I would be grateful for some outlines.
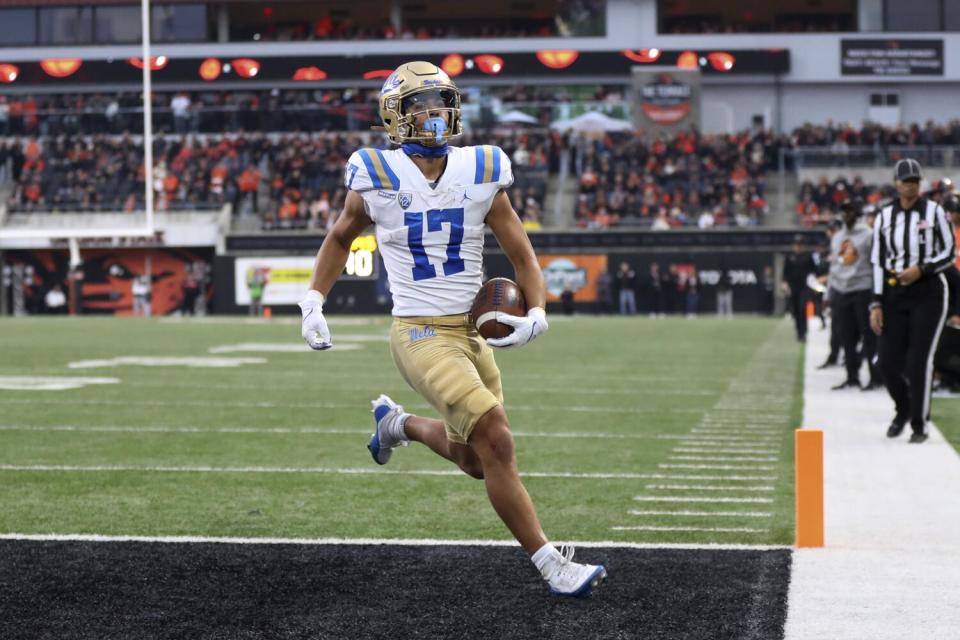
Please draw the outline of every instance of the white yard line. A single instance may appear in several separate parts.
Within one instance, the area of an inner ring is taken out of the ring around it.
[[[670,526],[639,525],[637,526],[612,526],[610,530],[617,531],[640,531],[663,532],[699,532],[722,533],[770,533],[768,528],[761,529],[744,527],[692,527]]]
[[[736,491],[759,492],[770,492],[774,491],[775,487],[771,485],[743,486],[731,485],[686,485],[664,484],[651,484],[646,486],[647,489],[656,490],[692,490],[715,491]]]
[[[828,389],[845,375],[839,370],[818,371],[814,367],[826,358],[828,333],[812,330],[807,339],[803,426],[824,430],[825,515],[825,548],[794,551],[785,634],[786,640],[861,640],[901,640],[905,638],[957,638],[960,620],[960,458],[932,424],[928,441],[917,446],[906,443],[909,429],[899,439],[886,439],[885,429],[893,415],[893,404],[884,390],[870,393],[837,393]]]
[[[670,455],[666,457],[671,460],[704,461],[735,462],[775,462],[780,459],[776,457],[744,456],[712,456],[690,455]]]
[[[771,498],[751,497],[729,497],[707,496],[655,496],[639,495],[633,497],[633,500],[644,502],[672,502],[683,503],[687,502],[696,503],[748,503],[771,504],[775,501]]]
[[[736,517],[759,518],[768,518],[773,516],[773,512],[743,511],[700,511],[678,510],[631,510],[627,512],[632,515],[643,516],[650,515],[665,516],[688,517]]]
[[[253,538],[231,537],[176,536],[113,535],[57,533],[38,534],[22,533],[0,533],[0,540],[111,543],[137,542],[163,544],[234,544],[238,545],[261,544],[276,544],[318,546],[323,545],[378,545],[401,546],[465,546],[520,547],[515,540],[466,539],[462,540],[436,539],[335,538]],[[617,541],[559,541],[555,543],[566,543],[585,548],[666,549],[757,551],[783,550],[791,548],[783,545],[764,545],[711,543],[703,544],[677,543],[640,543]]]
[[[771,471],[776,470],[776,465],[740,465],[718,464],[699,464],[677,463],[660,463],[657,468],[668,469],[698,469],[721,470],[746,470]]]
[[[677,446],[671,450],[676,453],[709,454],[733,454],[756,455],[771,455],[779,453],[778,449],[740,448],[722,447],[724,448]]]

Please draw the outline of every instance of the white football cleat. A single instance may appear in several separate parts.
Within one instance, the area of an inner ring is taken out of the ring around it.
[[[384,394],[371,402],[376,425],[375,430],[371,437],[368,448],[375,462],[380,465],[385,465],[389,460],[392,454],[392,449],[401,446],[408,446],[410,441],[397,435],[403,433],[402,426],[396,423],[403,420],[410,414],[404,413],[402,406],[397,404]]]
[[[585,597],[589,595],[592,589],[599,586],[606,577],[607,573],[603,565],[591,565],[572,562],[575,547],[563,545],[560,550],[559,557],[549,559],[544,567],[543,574],[551,593],[557,595],[575,597]]]

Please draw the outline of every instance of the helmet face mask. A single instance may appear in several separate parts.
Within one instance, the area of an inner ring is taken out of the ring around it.
[[[399,144],[411,142],[429,146],[441,146],[462,133],[459,92],[446,73],[431,63],[425,62],[411,62],[401,66],[388,77],[381,90],[379,102],[381,119],[388,136],[392,142]],[[443,121],[443,126],[437,126],[438,119]]]

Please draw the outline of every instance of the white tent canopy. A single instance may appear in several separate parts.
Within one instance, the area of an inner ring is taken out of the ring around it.
[[[498,116],[498,123],[505,123],[530,124],[538,124],[539,122],[537,118],[521,111],[517,110],[513,110]]]
[[[563,131],[570,130],[581,132],[620,131],[633,129],[633,124],[629,121],[617,119],[598,112],[587,112],[575,118],[555,121],[549,126],[553,129]]]

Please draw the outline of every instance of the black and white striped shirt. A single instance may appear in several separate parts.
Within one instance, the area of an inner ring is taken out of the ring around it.
[[[873,244],[871,258],[874,273],[873,282],[874,301],[879,301],[883,291],[885,274],[899,273],[912,266],[919,265],[924,277],[945,271],[954,261],[956,252],[953,228],[942,207],[934,201],[920,197],[910,210],[903,210],[899,199],[884,207],[876,219],[873,231]]]

